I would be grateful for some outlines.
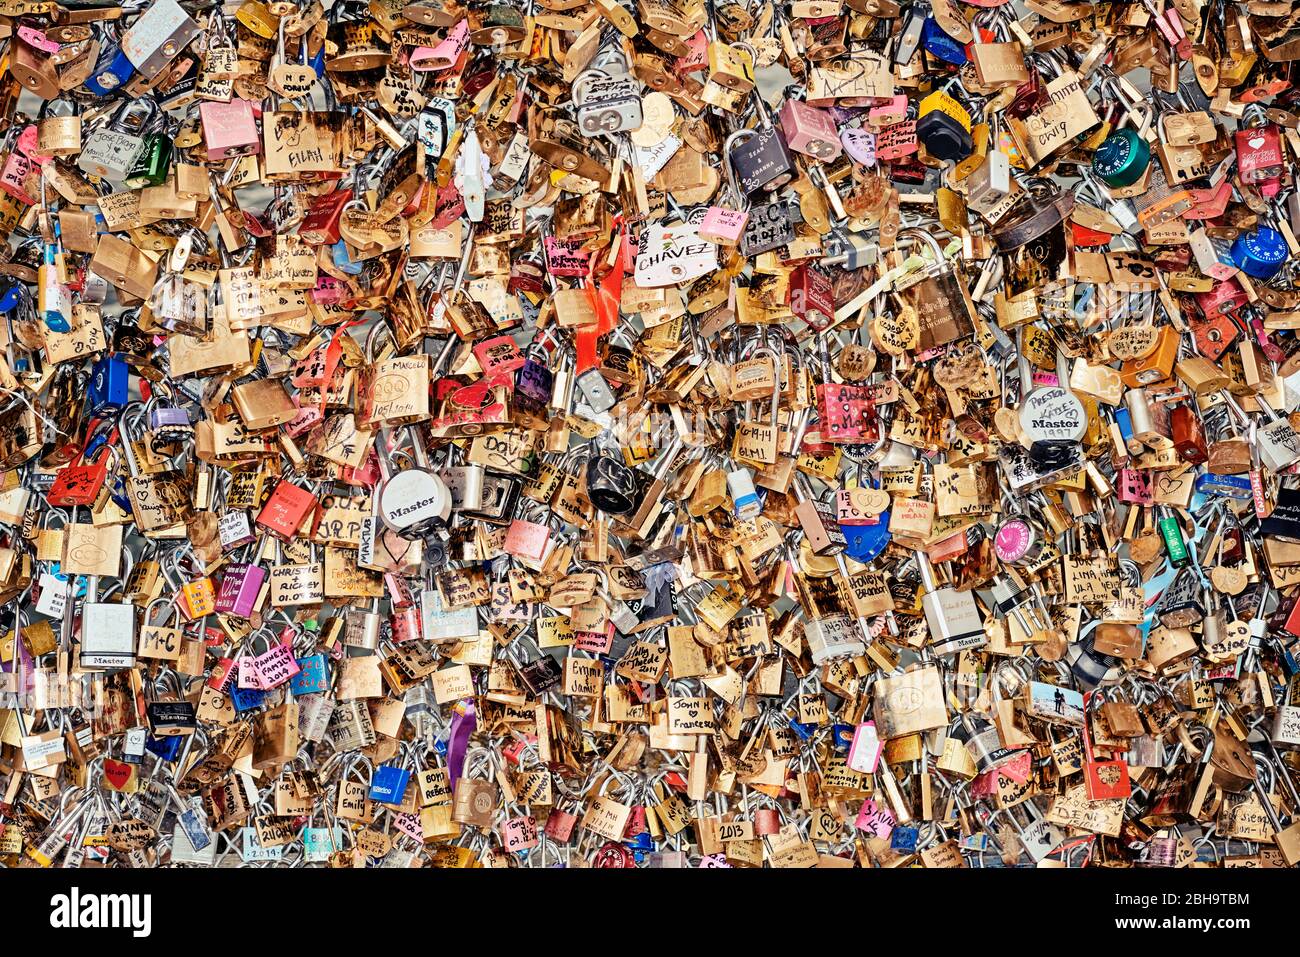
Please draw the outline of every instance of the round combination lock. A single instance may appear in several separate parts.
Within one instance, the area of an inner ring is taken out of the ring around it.
[[[1107,137],[1096,150],[1093,157],[1093,169],[1106,184],[1113,187],[1126,187],[1134,184],[1143,176],[1150,162],[1150,148],[1146,141],[1132,129],[1124,128]]]
[[[1254,231],[1242,234],[1234,242],[1230,251],[1233,262],[1240,270],[1253,278],[1262,279],[1269,279],[1279,271],[1287,259],[1288,248],[1284,238],[1278,231],[1268,227],[1260,227]]]
[[[611,841],[602,846],[595,855],[592,866],[600,868],[630,868],[635,867],[635,859],[633,853],[623,845]]]

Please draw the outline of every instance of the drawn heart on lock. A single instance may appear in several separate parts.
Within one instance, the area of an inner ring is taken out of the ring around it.
[[[1156,488],[1157,494],[1164,496],[1170,496],[1175,495],[1181,491],[1185,480],[1180,476],[1171,476],[1163,474],[1156,479]]]
[[[122,762],[106,759],[103,766],[103,773],[105,778],[114,790],[121,791],[131,779],[134,769],[132,765]]]
[[[1257,136],[1249,139],[1246,143],[1253,149],[1259,149],[1265,144],[1266,138],[1262,136]]]

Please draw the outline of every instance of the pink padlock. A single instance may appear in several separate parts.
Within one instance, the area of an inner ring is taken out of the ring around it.
[[[749,219],[748,212],[728,209],[720,206],[709,206],[698,230],[699,238],[721,245],[731,246],[737,244]]]
[[[218,162],[227,158],[260,153],[261,143],[252,102],[236,98],[227,103],[218,101],[204,101],[199,106],[208,162]]]
[[[550,529],[545,525],[514,518],[508,529],[503,548],[506,553],[536,561],[543,557],[549,540]]]
[[[3,170],[0,174],[0,189],[18,201],[29,206],[34,205],[36,201],[28,192],[28,181],[31,175],[32,167],[31,163],[17,152],[9,154],[6,158]]]
[[[485,340],[476,344],[472,350],[485,375],[489,376],[503,372],[512,373],[523,365],[525,360],[513,338],[507,335],[502,335]]]
[[[215,601],[214,609],[217,614],[232,614],[238,617],[248,618],[254,610],[263,584],[267,577],[267,571],[260,566],[249,564],[233,564],[227,568]]]
[[[901,159],[918,151],[919,143],[916,132],[916,121],[909,120],[883,128],[876,136],[876,152],[879,159],[889,162]]]
[[[408,63],[413,72],[427,72],[445,70],[455,65],[465,50],[469,37],[469,28],[466,20],[461,20],[436,47],[417,47],[411,52]]]
[[[1153,500],[1151,479],[1148,471],[1129,468],[1120,469],[1119,480],[1116,484],[1118,500],[1128,503],[1145,506],[1152,504]]]
[[[283,643],[277,641],[265,652],[255,657],[253,661],[259,676],[262,690],[271,690],[287,682],[301,670],[294,655],[292,645]]]
[[[544,242],[545,257],[548,272],[557,277],[587,277],[591,271],[589,251],[583,248],[584,239],[562,239],[552,236],[546,236]]]
[[[255,657],[251,655],[245,655],[238,660],[237,675],[236,683],[238,688],[245,689],[263,690],[261,682],[262,680],[260,672],[257,667]]]
[[[419,607],[413,606],[404,608],[396,609],[389,619],[392,632],[392,638],[395,643],[401,643],[419,640],[422,636],[421,623],[421,611]]]
[[[336,278],[322,274],[317,277],[317,284],[311,292],[312,300],[319,304],[326,305],[339,303],[348,293],[346,287]]]
[[[39,135],[38,128],[35,124],[28,124],[19,134],[15,144],[17,152],[34,164],[40,166],[52,158],[50,155],[40,153],[37,148]]]
[[[536,821],[531,815],[507,819],[502,826],[501,835],[502,842],[508,852],[512,853],[531,849],[539,844],[539,836]]]
[[[801,101],[791,99],[786,101],[779,113],[780,123],[790,149],[826,162],[834,160],[841,154],[842,148],[836,126],[828,112]]]
[[[591,631],[575,632],[573,648],[584,651],[594,654],[606,654],[611,650],[614,631],[614,626],[612,622],[607,622],[601,631]]]
[[[902,122],[907,116],[908,100],[905,95],[896,95],[889,98],[884,102],[871,108],[868,113],[868,123],[871,128],[877,130]]]

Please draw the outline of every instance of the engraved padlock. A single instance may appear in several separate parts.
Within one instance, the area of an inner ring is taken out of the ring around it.
[[[94,130],[84,137],[85,145],[77,159],[77,165],[85,174],[101,177],[115,183],[121,183],[131,171],[144,149],[144,131],[157,110],[157,104],[151,99],[135,100],[127,99],[116,111],[106,128]]]

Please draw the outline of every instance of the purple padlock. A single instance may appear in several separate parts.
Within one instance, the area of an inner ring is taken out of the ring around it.
[[[525,362],[516,370],[516,390],[531,398],[543,402],[550,402],[553,381],[553,374],[548,367],[532,358],[526,358]]]
[[[157,430],[167,427],[174,427],[189,428],[192,424],[187,410],[177,407],[155,406],[150,413],[150,430]]]
[[[214,610],[219,614],[232,614],[238,617],[248,618],[254,609],[263,584],[268,576],[266,570],[260,566],[249,564],[232,564],[226,571],[216,598]]]

